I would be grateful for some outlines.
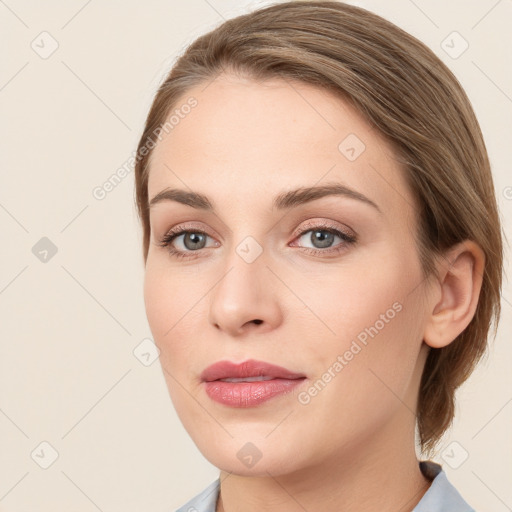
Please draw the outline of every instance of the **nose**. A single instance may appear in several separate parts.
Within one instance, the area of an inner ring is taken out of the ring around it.
[[[239,337],[251,332],[266,333],[276,328],[282,320],[282,313],[279,302],[279,294],[278,289],[279,281],[268,267],[264,257],[260,256],[254,261],[249,263],[235,253],[230,259],[225,272],[210,294],[209,320],[214,327],[230,335]]]

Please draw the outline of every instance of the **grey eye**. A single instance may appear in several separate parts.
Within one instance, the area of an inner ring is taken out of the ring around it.
[[[182,234],[183,238],[183,242],[185,247],[189,250],[196,250],[204,248],[206,244],[206,237],[207,235],[200,233],[190,231]]]

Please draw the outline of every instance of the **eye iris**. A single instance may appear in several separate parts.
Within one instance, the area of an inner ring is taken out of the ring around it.
[[[190,232],[192,233],[185,233],[184,236],[184,244],[186,248],[192,250],[196,249],[200,249],[204,247],[205,236],[201,234]],[[198,247],[196,244],[200,243],[203,242],[203,246]],[[191,244],[188,243],[188,240],[191,240]]]
[[[333,240],[334,234],[323,230],[316,230],[312,232],[311,240],[315,246],[316,241],[320,243],[319,248],[323,248],[328,247],[332,244]]]

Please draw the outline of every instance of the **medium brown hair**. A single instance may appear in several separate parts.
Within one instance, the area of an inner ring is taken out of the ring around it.
[[[149,112],[138,147],[135,170],[137,208],[143,225],[143,258],[146,263],[150,237],[148,198],[149,165],[156,134],[160,134],[170,113],[193,87],[207,82],[224,73],[234,73],[256,80],[279,78],[304,82],[334,93],[355,106],[364,118],[388,140],[404,170],[407,182],[416,199],[418,224],[416,239],[418,251],[425,278],[436,274],[434,259],[453,245],[465,240],[473,240],[483,249],[486,258],[482,286],[475,315],[465,330],[450,345],[437,349],[431,348],[423,372],[418,396],[417,425],[422,450],[431,452],[453,420],[456,389],[467,379],[486,350],[488,333],[493,320],[495,337],[501,310],[500,303],[503,256],[502,234],[489,160],[480,128],[468,98],[454,75],[427,46],[392,23],[367,10],[336,1],[289,1],[274,4],[229,20],[194,41],[179,58],[159,88]]]

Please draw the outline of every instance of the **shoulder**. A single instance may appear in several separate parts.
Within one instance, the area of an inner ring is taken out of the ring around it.
[[[475,512],[475,509],[470,506],[464,499],[455,487],[451,483],[441,465],[432,461],[420,461],[420,467],[423,473],[427,478],[432,479],[431,485],[420,501],[412,512]]]
[[[219,494],[220,484],[220,480],[216,479],[197,495],[177,510],[175,512],[215,512],[217,499]]]

